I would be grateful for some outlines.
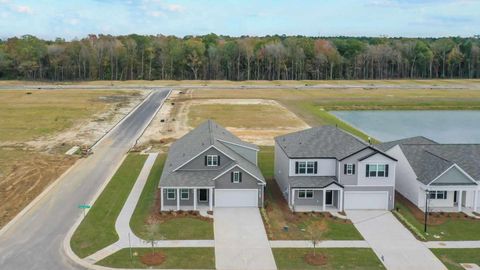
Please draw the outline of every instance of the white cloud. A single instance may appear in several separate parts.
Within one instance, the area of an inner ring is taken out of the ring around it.
[[[14,9],[16,12],[26,14],[32,14],[33,12],[33,11],[29,6],[23,5],[18,5],[20,6],[15,6]]]
[[[182,6],[178,4],[168,4],[164,6],[165,8],[166,9],[173,12],[180,12],[184,11],[185,8]]]

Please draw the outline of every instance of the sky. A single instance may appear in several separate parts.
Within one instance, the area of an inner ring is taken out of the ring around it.
[[[348,36],[429,37],[452,36],[472,36],[480,34],[480,0],[290,0],[179,0],[25,0],[0,0],[0,38],[5,38],[30,34],[46,39],[64,38],[68,40],[84,37],[89,34],[104,34],[121,35],[132,34],[197,35],[212,33],[234,36],[250,35],[257,36],[277,34],[319,36]]]

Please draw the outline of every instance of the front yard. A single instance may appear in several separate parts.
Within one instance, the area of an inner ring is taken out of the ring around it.
[[[130,249],[123,249],[98,262],[97,265],[116,268],[155,269],[215,269],[215,261],[214,248],[155,248],[155,253],[160,254],[164,256],[164,261],[159,265],[151,265],[145,264],[145,256],[152,252],[152,248],[136,248],[132,249],[132,257],[130,257]]]
[[[321,236],[322,240],[363,240],[363,238],[350,221],[337,218],[332,216],[328,213],[292,213],[289,208],[277,184],[273,178],[273,172],[274,158],[273,147],[262,147],[259,156],[259,166],[264,176],[267,180],[267,185],[265,193],[265,210],[262,210],[262,215],[268,236],[270,240],[309,240],[308,232],[310,228],[315,227],[321,228],[323,232]],[[288,226],[288,230],[284,230],[285,226]]]
[[[213,239],[213,220],[208,218],[201,217],[197,212],[168,212],[160,213],[160,194],[158,185],[166,157],[166,154],[160,154],[155,162],[148,178],[130,222],[130,226],[132,230],[138,237],[148,240],[152,238],[158,240],[162,239],[171,240],[208,240]]]
[[[465,269],[459,263],[474,263],[480,266],[480,249],[431,249],[432,252],[446,265],[448,269],[455,270],[461,270]]]
[[[317,248],[316,251],[317,255],[325,255],[325,264],[320,266],[308,264],[305,260],[305,256],[313,251],[312,249],[292,248],[276,248],[272,250],[278,269],[283,270],[317,269],[385,269],[385,268],[373,251],[368,248],[330,248],[326,249],[322,248]]]
[[[428,218],[427,233],[424,233],[424,213],[422,212],[410,202],[397,193],[396,198],[396,209],[398,209],[398,214],[402,215],[415,229],[414,235],[420,234],[428,241],[457,241],[480,240],[480,220],[469,217],[461,213],[431,213]]]

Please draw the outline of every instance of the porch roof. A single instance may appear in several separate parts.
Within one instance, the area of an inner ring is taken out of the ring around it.
[[[338,183],[336,177],[332,176],[294,176],[289,178],[290,187],[295,188],[324,188],[332,184],[335,184],[341,187],[343,187],[342,185]]]

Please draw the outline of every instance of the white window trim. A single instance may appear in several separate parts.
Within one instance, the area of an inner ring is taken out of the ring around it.
[[[180,189],[180,199],[183,200],[189,200],[189,196],[190,192],[189,189]],[[183,196],[185,193],[186,191],[187,197],[185,198],[183,198]]]
[[[347,168],[346,173],[346,175],[353,175],[353,164],[346,164]]]
[[[207,155],[207,166],[210,167],[214,167],[218,166],[218,155]],[[209,159],[211,159],[211,164],[209,164]],[[216,161],[214,165],[214,160]]]
[[[297,175],[316,175],[315,172],[315,162],[319,162],[318,161],[310,160],[304,160],[300,161],[296,160],[294,164],[298,162],[298,173],[294,174]],[[305,164],[305,168],[304,166],[305,171],[304,173],[300,172],[300,165],[301,163]],[[312,173],[308,173],[308,168],[309,163],[312,165],[311,170],[312,168]]]
[[[168,200],[176,200],[176,189],[166,189],[167,197],[166,195],[167,199]],[[172,192],[173,190],[173,198],[171,198],[169,197],[169,193]]]
[[[386,172],[386,165],[388,165],[388,163],[367,163],[365,164],[369,166],[369,171],[367,179],[368,178],[386,178],[385,174]],[[370,174],[371,170],[370,171],[370,166],[371,166],[374,165],[376,166],[376,174],[375,176],[371,176]],[[379,170],[378,171],[379,165],[382,166],[384,166],[384,170],[383,171],[384,175],[383,176],[379,176],[378,174]],[[366,165],[365,168],[366,170]]]
[[[312,189],[299,189],[297,194],[297,198],[300,199],[308,199],[310,200],[314,198],[314,190]],[[310,192],[311,190],[312,194],[312,197],[308,197],[307,195],[307,191]],[[300,194],[300,192],[304,192],[305,193],[305,197],[301,197]]]
[[[448,197],[448,192],[446,191],[441,191],[435,190],[437,191],[429,191],[428,198],[431,200],[446,200]],[[432,192],[433,193],[435,194],[435,198],[431,198],[430,196]],[[443,198],[439,198],[439,194],[440,192],[443,196]]]
[[[240,183],[240,171],[234,171],[233,174],[233,183],[237,184]]]

